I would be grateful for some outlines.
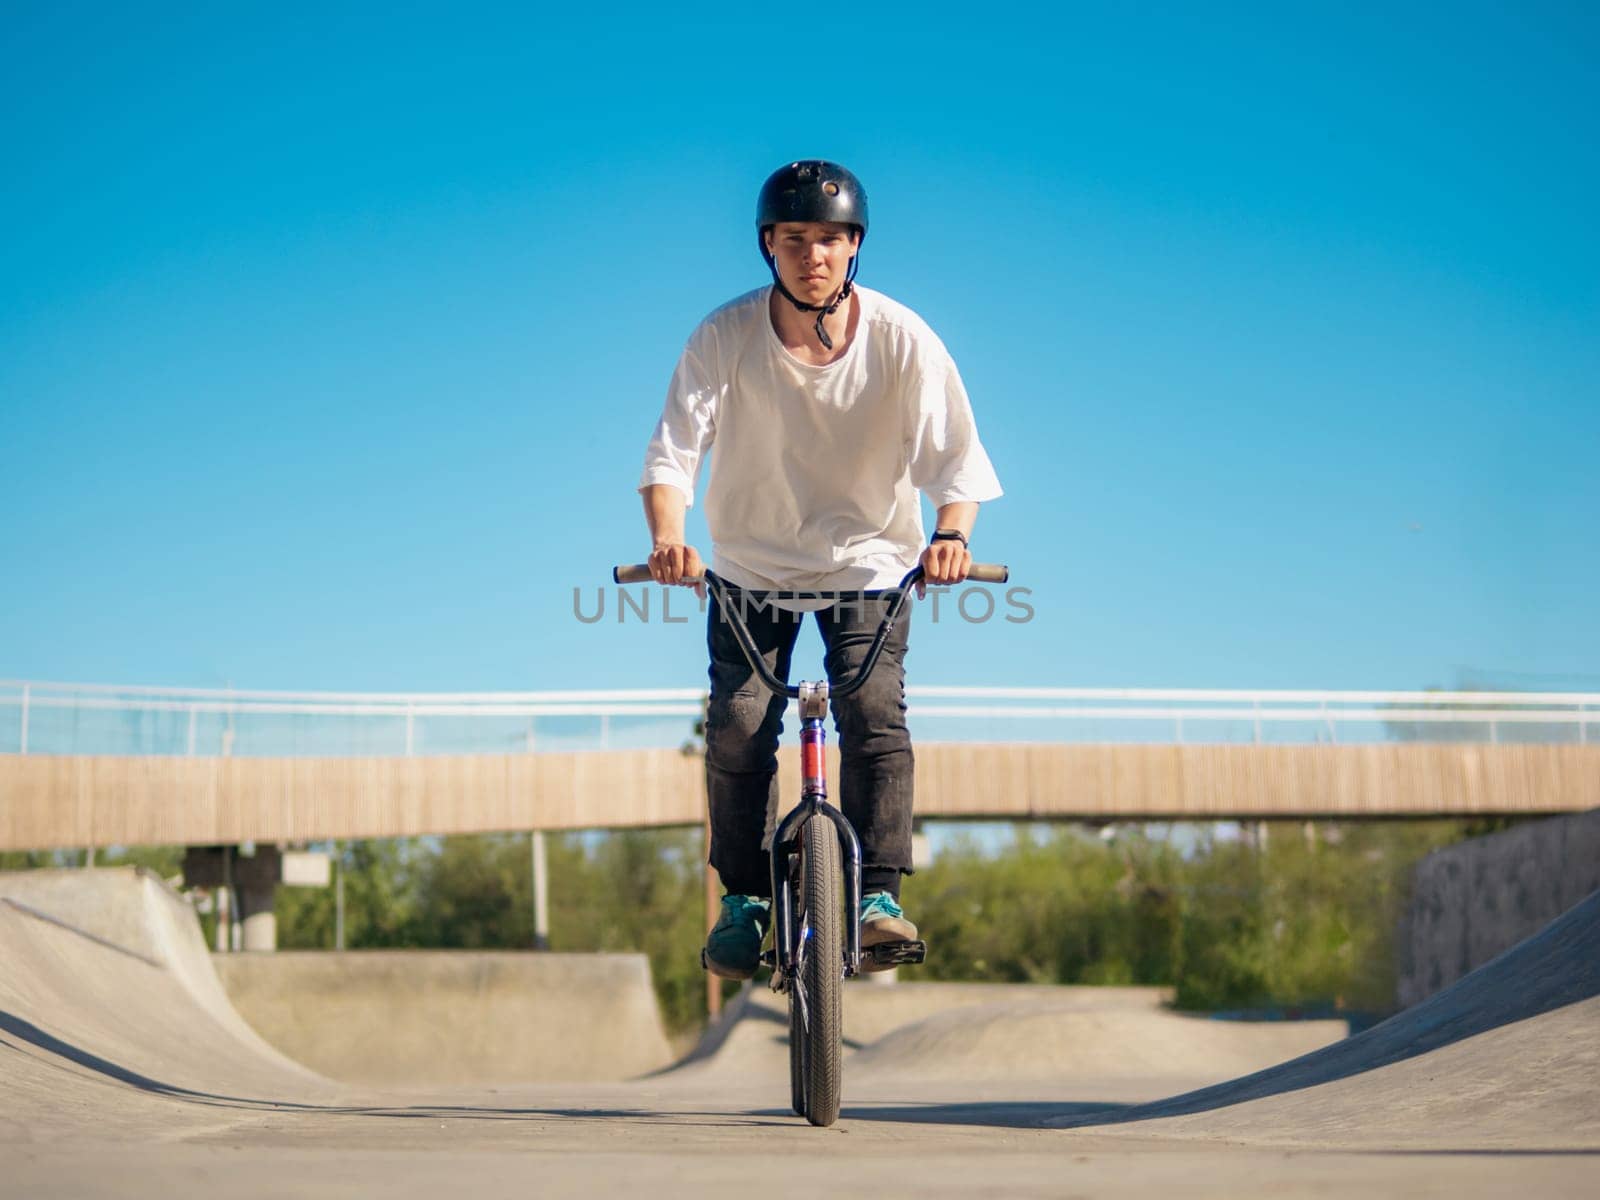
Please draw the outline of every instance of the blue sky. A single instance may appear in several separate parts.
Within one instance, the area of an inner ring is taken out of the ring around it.
[[[699,684],[705,655],[697,626],[575,621],[572,596],[649,549],[634,484],[677,352],[699,316],[764,279],[750,223],[756,187],[771,168],[800,155],[838,158],[866,180],[874,214],[860,279],[921,311],[956,354],[1007,495],[981,513],[974,550],[1032,590],[1032,622],[915,626],[911,678],[922,683],[1404,688],[1476,682],[1600,690],[1596,460],[1600,453],[1600,182],[1593,131],[1600,21],[1590,5],[1116,6],[1043,10],[928,7],[837,18],[819,10],[615,9],[550,20],[525,7],[7,6],[0,26],[0,500],[0,677],[299,689],[456,690]]]

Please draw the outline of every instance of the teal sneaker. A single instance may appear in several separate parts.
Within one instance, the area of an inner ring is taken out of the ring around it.
[[[904,917],[904,913],[896,899],[884,890],[864,895],[861,904],[861,944],[864,949],[884,943],[917,941],[918,936],[917,927]],[[864,961],[864,970],[885,969],[884,966],[869,965]]]
[[[770,900],[753,896],[727,895],[721,901],[721,915],[709,934],[701,956],[703,967],[712,974],[722,978],[745,980],[753,976],[760,960],[760,952],[771,920]]]

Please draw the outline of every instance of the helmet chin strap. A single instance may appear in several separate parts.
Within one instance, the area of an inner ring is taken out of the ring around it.
[[[859,258],[858,254],[852,256],[847,272],[846,280],[831,302],[821,305],[808,304],[795,297],[784,284],[777,269],[775,258],[768,253],[767,259],[777,291],[797,309],[803,312],[817,312],[817,316],[814,325],[814,331],[824,349],[833,350],[834,344],[824,325],[825,318],[833,314],[851,295]]]

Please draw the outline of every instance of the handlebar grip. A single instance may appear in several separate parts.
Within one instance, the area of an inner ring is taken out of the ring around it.
[[[1009,575],[1009,570],[1007,566],[999,564],[972,563],[968,572],[968,579],[975,582],[984,583],[1004,583],[1008,581]]]
[[[612,572],[614,582],[619,584],[646,583],[652,582],[652,576],[648,564],[616,565]],[[683,583],[693,584],[701,582],[703,576],[693,575],[684,577]]]

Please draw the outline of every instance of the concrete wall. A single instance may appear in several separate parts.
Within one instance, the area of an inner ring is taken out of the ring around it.
[[[1400,929],[1397,999],[1403,1008],[1422,1001],[1543,928],[1600,887],[1600,809],[1533,823],[1443,849],[1425,858],[1414,871],[1411,902]]]
[[[316,758],[0,755],[0,849],[142,845],[214,845],[483,832],[700,825],[704,819],[703,761],[673,749],[496,755]],[[1384,743],[1352,745],[929,743],[917,746],[916,811],[928,818],[1193,820],[1569,813],[1600,808],[1600,744],[1514,744]],[[780,748],[780,792],[786,805],[798,802],[798,745]],[[838,779],[837,747],[829,749],[829,774]]]
[[[362,951],[216,955],[213,962],[233,1005],[264,1039],[289,1057],[334,1080],[368,1084],[466,1084],[627,1079],[667,1066],[674,1058],[660,1020],[647,959],[643,955],[440,951]]]

